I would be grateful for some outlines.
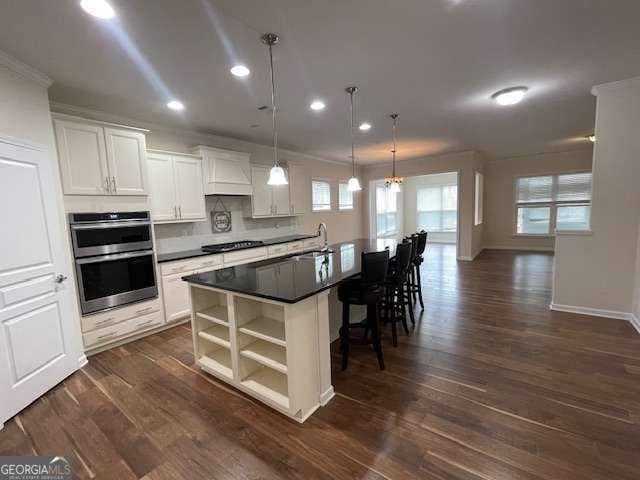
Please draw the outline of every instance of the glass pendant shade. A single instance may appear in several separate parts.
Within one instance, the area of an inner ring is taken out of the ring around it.
[[[399,183],[395,182],[392,182],[389,187],[390,192],[393,193],[399,193],[401,192],[401,188]]]
[[[357,177],[354,176],[349,179],[347,187],[347,190],[351,192],[357,191],[361,191],[361,186],[359,181]]]
[[[284,170],[282,167],[275,165],[271,168],[269,178],[267,184],[273,186],[287,185],[288,183]]]

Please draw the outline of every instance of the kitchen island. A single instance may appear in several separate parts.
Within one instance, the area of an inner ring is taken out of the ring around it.
[[[319,407],[326,404],[334,395],[331,379],[329,291],[341,282],[360,273],[361,253],[389,249],[392,257],[395,252],[396,240],[381,240],[359,239],[330,246],[327,252],[311,251],[234,267],[195,274],[183,278],[189,285],[192,309],[192,328],[195,360],[200,368],[302,423]]]

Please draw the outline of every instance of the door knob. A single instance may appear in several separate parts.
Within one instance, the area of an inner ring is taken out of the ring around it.
[[[63,282],[67,279],[67,276],[60,274],[59,274],[55,276],[54,281],[59,284]]]

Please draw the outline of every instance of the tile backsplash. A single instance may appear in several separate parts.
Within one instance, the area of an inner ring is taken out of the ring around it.
[[[250,198],[242,196],[227,196],[207,195],[206,199],[207,221],[170,224],[154,225],[157,253],[165,253],[198,248],[203,245],[229,242],[239,240],[260,240],[299,233],[309,233],[298,231],[298,222],[296,217],[289,217],[260,219],[244,218],[243,213],[243,202],[248,202]],[[220,233],[213,233],[211,218],[211,211],[225,209],[231,212],[232,222],[232,228],[230,232]]]

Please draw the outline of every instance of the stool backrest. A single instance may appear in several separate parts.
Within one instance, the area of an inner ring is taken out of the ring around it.
[[[412,242],[405,241],[397,245],[396,250],[395,263],[396,261],[396,267],[400,275],[404,275],[407,271],[410,264],[411,258]]]
[[[385,280],[387,273],[389,262],[389,250],[385,250],[380,252],[363,252],[361,255],[361,274],[363,283],[370,284],[382,284]]]
[[[427,232],[423,231],[417,233],[418,240],[416,256],[421,256],[424,252],[426,248],[427,238]]]
[[[405,238],[405,242],[406,241],[410,242],[411,246],[410,257],[410,262],[414,261],[417,255],[417,251],[418,239],[417,235],[414,234],[409,237]]]

